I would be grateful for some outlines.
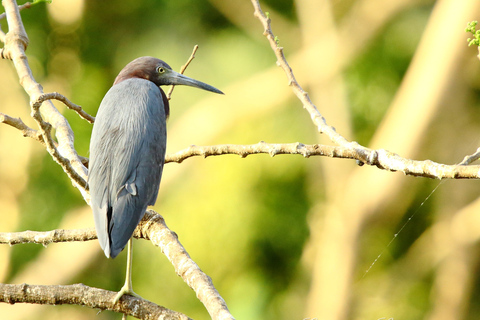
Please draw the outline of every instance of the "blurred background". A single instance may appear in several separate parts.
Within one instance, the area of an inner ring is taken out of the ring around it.
[[[166,164],[155,211],[163,215],[193,259],[209,275],[236,319],[477,319],[480,312],[480,206],[478,181],[437,181],[356,165],[354,161],[316,157],[252,155],[244,159],[234,156],[186,159],[182,164]],[[197,43],[200,48],[185,74],[223,90],[225,97],[185,87],[176,87],[171,102],[167,152],[175,152],[192,145],[275,143],[332,144],[327,138],[318,134],[307,113],[291,91],[282,70],[276,66],[274,56],[249,1],[219,0],[176,1],[134,0],[124,1],[55,0],[52,4],[39,4],[21,13],[30,41],[27,53],[34,76],[47,92],[58,91],[93,115],[118,72],[132,59],[147,55],[160,57],[178,71]],[[348,139],[369,147],[387,149],[404,157],[450,164],[457,163],[480,146],[480,65],[475,48],[467,46],[466,22],[480,19],[480,3],[476,0],[358,0],[261,0],[297,78],[329,123]],[[93,227],[92,212],[64,173],[38,142],[22,137],[17,130],[5,125],[0,126],[0,232]],[[126,252],[114,260],[106,259],[97,242],[67,244],[0,246],[0,281],[4,283],[61,284],[79,283],[116,291],[124,284]],[[197,319],[209,319],[208,313],[159,250],[147,241],[134,241],[133,290],[147,299]],[[77,306],[0,305],[1,319],[120,319],[121,315]],[[0,111],[36,127],[29,115],[29,101],[9,60],[0,61]],[[60,104],[56,104],[72,125],[79,154],[87,157],[92,126]],[[7,31],[6,22],[1,20],[2,31]]]

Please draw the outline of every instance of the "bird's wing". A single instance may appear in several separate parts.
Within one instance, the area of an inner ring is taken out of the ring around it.
[[[130,79],[113,86],[105,96],[99,108],[92,133],[90,148],[89,181],[91,200],[99,242],[107,257],[115,257],[125,246],[145,212],[147,206],[155,203],[164,162],[166,143],[166,120],[162,96],[158,87],[149,81],[141,79]]]

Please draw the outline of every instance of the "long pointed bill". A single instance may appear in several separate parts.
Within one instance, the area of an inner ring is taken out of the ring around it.
[[[223,94],[223,92],[219,90],[212,86],[197,80],[195,80],[182,74],[176,72],[172,70],[169,75],[169,80],[170,84],[175,85],[185,85],[194,87],[220,94]]]

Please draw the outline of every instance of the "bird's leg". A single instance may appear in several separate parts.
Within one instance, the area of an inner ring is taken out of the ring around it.
[[[132,275],[133,245],[133,237],[128,241],[127,248],[127,259],[126,278],[124,286],[122,288],[115,297],[113,303],[116,304],[124,294],[126,294],[134,296],[140,298],[140,296],[135,293],[132,288],[132,280],[131,275]]]

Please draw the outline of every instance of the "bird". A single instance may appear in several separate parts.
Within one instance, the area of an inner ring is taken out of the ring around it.
[[[131,278],[132,262],[132,234],[143,217],[148,206],[155,204],[164,167],[167,135],[166,124],[170,111],[169,102],[161,86],[170,85],[187,85],[220,94],[224,93],[209,85],[176,72],[165,62],[153,57],[145,56],[133,60],[122,69],[101,102],[94,123],[90,142],[88,183],[95,226],[99,242],[107,258],[114,258],[127,246],[127,269],[125,283],[114,299],[115,304],[125,294],[140,297],[133,291]]]

